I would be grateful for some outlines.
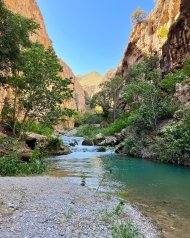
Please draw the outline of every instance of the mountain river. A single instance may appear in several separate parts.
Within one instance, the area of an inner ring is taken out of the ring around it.
[[[152,218],[155,224],[163,231],[164,237],[169,238],[190,238],[190,170],[189,168],[172,165],[153,162],[136,158],[132,158],[120,155],[115,155],[113,151],[107,148],[107,152],[97,152],[98,148],[97,146],[82,146],[83,138],[79,137],[73,137],[61,136],[64,143],[70,147],[73,153],[52,158],[54,168],[51,173],[55,176],[69,177],[77,183],[81,183],[82,177],[85,178],[86,186],[97,188],[104,177],[100,189],[110,193],[117,193],[121,191],[126,191],[128,201],[137,206],[142,213]]]

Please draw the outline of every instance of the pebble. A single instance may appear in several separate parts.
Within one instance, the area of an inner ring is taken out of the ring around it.
[[[14,178],[6,178],[0,177],[0,200],[5,208],[13,208],[18,207],[14,204],[23,204],[19,209],[1,216],[1,209],[0,211],[1,237],[16,237],[21,238],[25,237],[32,238],[57,238],[61,237],[70,238],[112,238],[112,226],[115,221],[116,217],[110,218],[110,222],[105,222],[103,218],[107,212],[113,212],[119,202],[117,198],[113,196],[108,201],[106,194],[102,192],[95,193],[96,191],[87,187],[83,187],[74,183],[70,178],[59,178],[43,176],[44,177]],[[143,216],[135,207],[132,207],[129,203],[125,203],[122,213],[121,221],[131,220],[134,225],[139,231],[143,233],[146,238],[159,238],[160,234],[153,224],[148,218]]]

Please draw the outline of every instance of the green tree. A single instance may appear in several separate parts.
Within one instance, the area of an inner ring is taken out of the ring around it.
[[[57,117],[62,116],[64,111],[60,109],[60,106],[64,101],[72,96],[72,90],[68,87],[72,82],[68,79],[62,79],[59,75],[63,68],[59,65],[57,57],[54,52],[52,48],[46,49],[42,45],[38,43],[34,43],[28,50],[22,52],[20,56],[20,61],[17,66],[18,72],[19,77],[11,77],[8,83],[12,86],[14,94],[13,111],[12,117],[13,123],[13,130],[15,134],[15,126],[17,121],[21,118],[23,127],[27,119],[34,120],[40,120],[44,118],[48,115],[53,115]]]
[[[102,107],[105,118],[108,118],[110,112],[112,112],[113,116],[113,121],[115,121],[116,117],[117,109],[119,102],[120,98],[120,94],[122,90],[124,81],[123,80],[121,77],[116,76],[105,82],[100,85],[101,89],[101,91],[94,95],[91,101],[91,106],[92,108],[98,105]]]
[[[2,0],[0,0],[0,83],[7,83],[7,76],[13,74],[15,77],[16,73],[16,63],[19,59],[20,53],[23,49],[29,47],[31,43],[29,37],[30,39],[30,35],[36,31],[38,27],[38,24],[33,21],[33,20],[23,17],[18,14],[13,14],[10,10],[6,9]]]
[[[176,109],[175,104],[172,102],[170,97],[165,93],[161,91],[159,83],[161,79],[160,72],[158,68],[158,61],[156,57],[149,57],[151,58],[146,58],[143,62],[132,68],[127,76],[126,81],[128,82],[125,87],[125,94],[124,92],[125,103],[130,106],[130,110],[134,113],[133,119],[133,123],[138,130],[148,130],[157,131],[159,122],[164,119],[172,117],[175,109]]]

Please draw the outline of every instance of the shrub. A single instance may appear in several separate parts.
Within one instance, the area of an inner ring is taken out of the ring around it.
[[[167,130],[164,135],[163,138],[157,138],[156,142],[153,146],[153,148],[156,152],[157,153],[160,160],[179,164],[185,164],[186,162],[190,162],[190,116],[186,116],[182,124],[179,125],[173,128]]]
[[[95,137],[96,134],[100,133],[100,129],[98,128],[94,128],[86,124],[86,125],[83,126],[77,131],[76,136],[87,137],[93,137],[91,138]]]
[[[32,123],[28,121],[26,124],[25,130],[29,132],[32,132],[47,136],[47,137],[51,137],[53,132],[53,128],[49,126],[47,126],[37,122],[32,122]]]
[[[115,238],[143,238],[145,237],[141,234],[140,233],[131,223],[126,223],[128,224],[118,224],[114,225],[112,233],[112,237]]]
[[[102,123],[102,122],[104,119],[103,115],[101,114],[94,113],[96,114],[93,113],[95,112],[86,112],[84,115],[83,119],[83,123],[86,124],[98,124]]]
[[[190,60],[186,60],[184,63],[183,68],[185,75],[190,76]]]
[[[106,136],[109,136],[119,132],[123,129],[128,125],[128,123],[127,119],[118,119],[114,122],[108,125],[108,127],[104,128],[95,128],[91,126],[87,125],[85,125],[81,128],[78,131],[76,135],[79,136],[85,136],[94,138],[97,134],[101,133]]]
[[[18,157],[16,153],[11,154],[7,154],[4,156],[0,158],[0,176],[23,176],[28,175],[41,174],[47,170],[47,162],[44,160],[45,154],[42,154],[37,147],[36,147],[33,155],[28,162],[21,161]]]
[[[180,82],[186,79],[186,78],[185,74],[181,71],[176,71],[176,72],[168,74],[161,82],[160,85],[161,88],[166,90],[166,91],[170,93],[174,93],[175,91],[176,83]]]
[[[57,137],[51,137],[48,142],[47,149],[47,150],[51,152],[52,151],[56,151],[60,150],[61,145],[63,145],[63,142]]]
[[[123,129],[127,127],[128,123],[127,119],[118,119],[116,120],[107,127],[103,129],[102,128],[102,133],[105,135],[112,135],[119,132]]]
[[[145,145],[146,144],[147,144],[146,138],[144,138],[142,139],[139,135],[138,139],[132,134],[128,136],[127,137],[124,142],[125,142],[124,149],[125,154],[135,156],[139,156],[141,155],[141,151]]]
[[[166,38],[168,34],[168,30],[167,26],[162,26],[157,33],[157,36],[161,38]]]

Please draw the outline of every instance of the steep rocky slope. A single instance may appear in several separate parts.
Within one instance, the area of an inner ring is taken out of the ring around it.
[[[172,25],[176,20],[177,22],[181,16],[180,11],[181,2],[186,0],[182,0],[157,0],[156,6],[149,16],[146,20],[134,26],[130,37],[128,45],[125,51],[122,59],[118,67],[117,73],[125,77],[128,69],[129,68],[134,65],[141,61],[144,56],[157,55],[161,58],[162,52],[162,45],[166,42],[167,38],[167,33]],[[179,46],[175,45],[176,49]],[[189,1],[187,0],[187,1],[189,6]],[[166,32],[164,36],[163,32]]]
[[[109,72],[108,70],[104,76],[102,81],[104,82],[108,80],[109,80],[109,79],[114,77],[116,73],[116,70],[114,69],[110,69]]]
[[[103,75],[102,77],[99,73],[95,72],[90,72],[92,73],[89,73],[85,75],[77,75],[77,78],[79,81],[84,90],[88,93],[89,97],[92,97],[94,93],[98,92],[99,88],[99,85],[102,83],[103,79]]]
[[[188,0],[181,0],[180,13],[180,15],[176,22],[174,23],[170,29],[167,40],[163,47],[162,52],[161,67],[164,73],[166,73],[174,69],[179,68],[181,67],[184,60],[190,58],[190,1]]]
[[[89,97],[91,97],[100,90],[100,84],[106,81],[115,76],[116,71],[115,69],[111,69],[103,76],[96,72],[92,72],[88,74],[84,75],[78,75],[77,78],[79,81],[84,90],[86,91]]]
[[[40,26],[40,28],[37,33],[37,34],[31,36],[32,41],[38,41],[46,47],[52,46],[52,43],[50,39],[46,30],[44,20],[39,8],[35,0],[4,0],[6,6],[12,11],[20,14],[26,17],[34,19]],[[62,74],[63,79],[66,78],[72,78],[73,82],[74,95],[74,99],[72,99],[65,103],[64,107],[68,107],[72,109],[76,109],[80,111],[84,111],[85,109],[85,99],[84,92],[81,86],[72,71],[67,64],[65,64],[60,58],[60,63],[63,67],[64,71]],[[2,89],[0,89],[1,97],[0,110],[2,109],[3,105],[3,100],[6,95],[6,90]],[[67,126],[72,126],[74,122],[70,121]]]

